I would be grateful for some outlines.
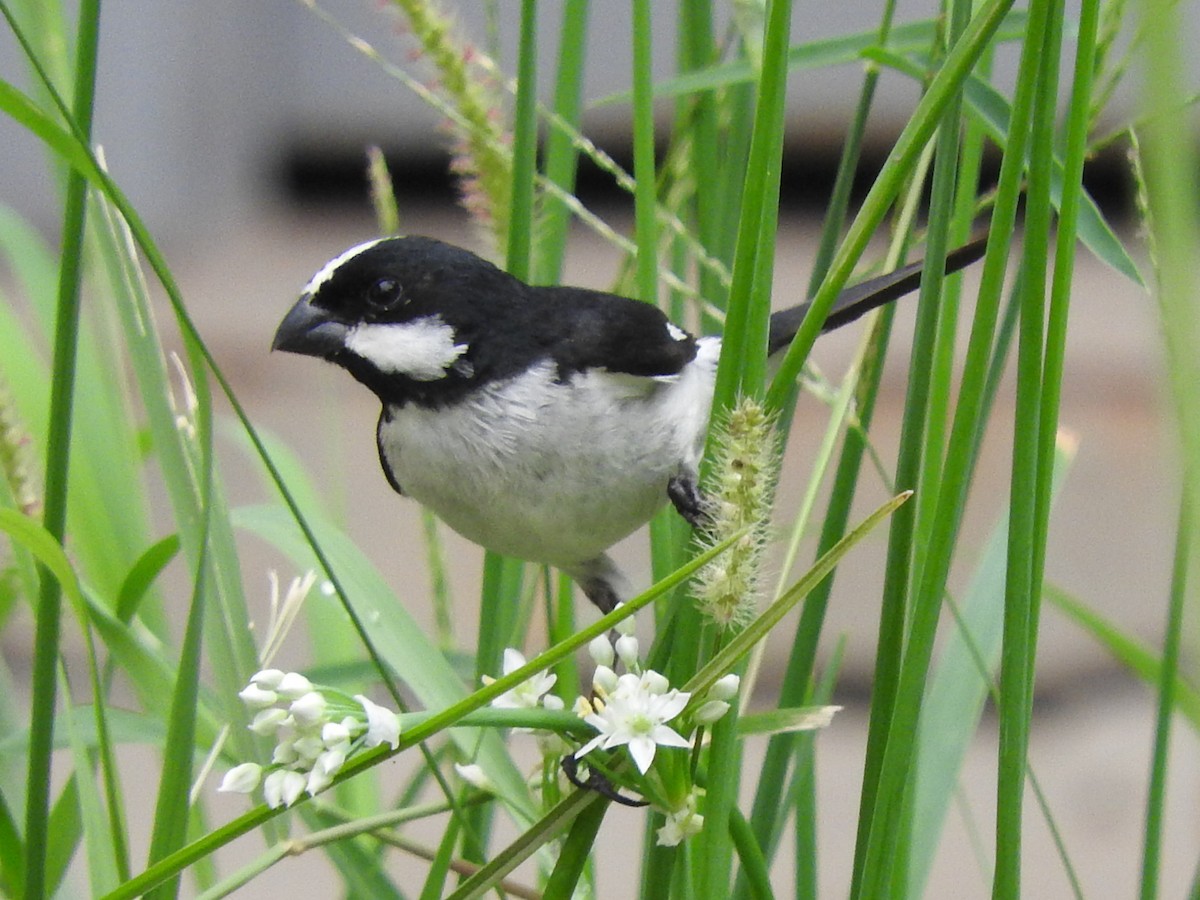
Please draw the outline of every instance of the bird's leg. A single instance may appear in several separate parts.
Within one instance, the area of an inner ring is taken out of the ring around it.
[[[590,601],[599,608],[601,614],[608,614],[623,600],[630,596],[629,586],[620,570],[606,553],[600,556],[569,568],[562,567],[566,574],[573,578]]]
[[[706,501],[698,486],[695,473],[686,473],[673,476],[669,479],[667,489],[668,496],[678,512],[694,529],[705,529],[709,522],[709,515]]]

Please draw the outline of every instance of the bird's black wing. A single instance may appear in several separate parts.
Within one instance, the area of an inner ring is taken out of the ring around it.
[[[644,377],[675,375],[696,356],[696,340],[672,324],[660,310],[649,304],[607,293],[568,287],[537,288],[540,294],[538,329],[544,334],[559,368],[559,377],[568,378],[574,373],[594,368]]]

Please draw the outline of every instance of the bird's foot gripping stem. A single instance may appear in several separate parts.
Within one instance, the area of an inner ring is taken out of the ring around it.
[[[667,490],[668,496],[678,513],[695,529],[706,530],[711,521],[707,501],[700,490],[694,474],[672,476],[669,480]]]

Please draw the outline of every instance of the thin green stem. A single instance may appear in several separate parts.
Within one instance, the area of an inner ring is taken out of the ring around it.
[[[813,299],[809,312],[783,358],[767,392],[767,407],[772,410],[780,410],[788,397],[837,295],[845,285],[856,263],[940,121],[942,111],[962,86],[975,62],[984,51],[1012,5],[1012,0],[991,0],[981,8],[947,58],[903,130],[847,234],[825,280]]]
[[[632,36],[633,54],[633,89],[635,212],[637,290],[640,300],[654,304],[658,296],[657,250],[655,133],[654,129],[651,0],[634,0]]]
[[[1177,524],[1174,562],[1159,678],[1155,730],[1149,787],[1147,792],[1140,892],[1140,900],[1154,900],[1158,896],[1164,811],[1165,807],[1168,757],[1172,718],[1175,712],[1175,701],[1187,590],[1189,555],[1192,528],[1187,505],[1182,505]]]
[[[516,102],[513,145],[513,167],[511,199],[511,214],[507,239],[506,270],[517,278],[528,281],[530,276],[533,227],[534,185],[537,157],[537,0],[522,0]]]
[[[582,111],[582,98],[588,31],[587,22],[591,0],[566,0],[563,7],[553,111],[555,120],[578,130]],[[542,219],[539,225],[539,242],[534,251],[533,284],[553,284],[559,280],[569,232],[571,209],[561,198],[548,192],[542,198]],[[570,133],[564,128],[550,128],[546,139],[545,162],[545,177],[548,183],[555,185],[568,195],[574,192],[579,151]]]
[[[792,9],[790,0],[774,0],[769,5],[763,47],[763,59],[735,248],[730,292],[713,405],[714,413],[730,407],[738,395],[758,396],[763,392],[766,378],[766,347],[775,239],[777,223],[787,71],[786,52]]]
[[[855,112],[846,135],[823,225],[822,232],[806,293],[810,297],[816,292],[829,269],[846,216],[861,155],[862,143],[880,72],[877,66],[871,65],[866,70]],[[877,37],[879,46],[885,46],[890,32],[895,10],[895,0],[886,0],[881,17]]]
[[[592,855],[594,843],[610,803],[602,798],[598,802],[594,802],[582,810],[574,820],[564,842],[554,869],[545,886],[544,895],[550,898],[572,896],[588,862]]]
[[[1029,111],[1032,107],[1038,49],[1044,32],[1047,2],[1032,4],[1013,113],[983,268],[982,281],[964,366],[960,391],[930,541],[913,600],[910,639],[900,674],[895,715],[891,720],[880,773],[877,802],[873,808],[857,897],[877,897],[891,878],[893,854],[897,852],[896,837],[902,823],[900,814],[915,746],[921,700],[931,659],[941,604],[975,462],[974,447],[980,428],[984,387],[996,322],[1009,242],[1013,233],[1023,173]],[[976,17],[947,59],[946,69],[977,32],[981,18]]]
[[[961,96],[956,95],[946,104],[936,143],[926,257],[934,262],[922,271],[916,316],[916,329],[910,355],[909,376],[893,490],[918,490],[933,370],[924,361],[931,359],[938,332],[941,294],[946,275],[938,261],[944,258],[949,246],[950,213],[956,186]],[[898,510],[889,523],[888,547],[876,649],[874,688],[871,699],[870,722],[859,819],[857,869],[860,873],[876,798],[889,727],[894,711],[905,642],[917,506],[914,502]],[[965,19],[961,14],[954,16],[955,37],[960,36]]]
[[[1049,498],[1049,485],[1039,485],[1039,460],[1043,386],[1045,299],[1051,214],[1050,175],[1052,170],[1062,11],[1061,1],[1051,0],[1039,55],[1040,65],[1032,117],[1020,318],[1018,329],[1016,405],[1010,491],[1010,511],[1000,684],[996,838],[996,864],[993,881],[993,898],[1017,898],[1020,892],[1026,754],[1028,745],[1036,635],[1032,630],[1034,599],[1040,592],[1033,563],[1045,541],[1045,522],[1038,523],[1038,492]]]
[[[55,330],[54,357],[48,429],[43,523],[47,531],[61,543],[65,536],[68,490],[69,456],[76,371],[77,345],[86,214],[87,180],[82,173],[72,169],[67,184]],[[43,898],[47,892],[46,871],[51,780],[51,759],[57,688],[57,671],[61,623],[61,586],[48,570],[39,567],[40,583],[35,629],[25,831],[25,898]],[[83,0],[79,12],[72,121],[84,140],[90,141],[94,106],[100,18],[100,0]]]

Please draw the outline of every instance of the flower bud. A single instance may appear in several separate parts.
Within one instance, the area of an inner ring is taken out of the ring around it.
[[[612,644],[606,635],[602,634],[593,639],[588,646],[588,652],[597,666],[611,667],[615,658]]]
[[[221,792],[228,792],[248,794],[256,789],[262,777],[262,767],[253,763],[243,763],[228,771],[217,790]]]
[[[282,676],[276,689],[281,696],[290,700],[296,700],[313,691],[313,687],[310,681],[300,673],[290,672]]]
[[[237,695],[249,709],[263,709],[272,705],[277,701],[278,697],[275,691],[263,689],[252,682]]]
[[[734,673],[729,673],[716,681],[709,690],[708,697],[714,700],[729,700],[736,696],[740,686],[740,677]]]
[[[616,641],[615,649],[617,655],[628,670],[635,670],[640,666],[638,640],[634,635],[622,634]]]

